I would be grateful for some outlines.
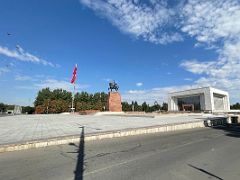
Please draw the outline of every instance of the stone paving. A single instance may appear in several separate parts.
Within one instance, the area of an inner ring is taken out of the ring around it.
[[[175,123],[185,122],[189,122],[201,120],[205,120],[209,115],[176,115],[167,115],[157,116],[153,118],[147,117],[135,117],[113,116],[101,116],[79,115],[65,115],[21,115],[0,117],[0,145],[25,142],[34,140],[45,139],[63,136],[72,135],[77,135],[81,133],[81,126],[85,127],[85,134],[92,133],[125,129],[161,125]]]

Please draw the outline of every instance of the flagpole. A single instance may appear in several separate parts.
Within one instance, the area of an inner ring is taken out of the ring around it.
[[[74,106],[74,99],[75,91],[75,87],[76,77],[73,83],[73,87],[72,96],[72,105],[71,110],[73,114],[75,109]],[[77,69],[77,64],[75,66]]]
[[[74,95],[75,85],[75,81],[73,84],[72,98],[72,108],[71,109],[73,114],[74,112]]]

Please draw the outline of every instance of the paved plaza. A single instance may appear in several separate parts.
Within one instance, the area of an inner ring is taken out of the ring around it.
[[[166,115],[151,117],[136,117],[114,116],[103,116],[81,115],[68,115],[61,114],[57,115],[21,115],[0,117],[0,145],[27,142],[35,140],[45,139],[58,137],[72,135],[78,135],[82,132],[80,127],[85,126],[85,134],[110,131],[144,127],[161,125],[168,124],[186,122],[191,122],[195,121],[204,120],[212,115]]]

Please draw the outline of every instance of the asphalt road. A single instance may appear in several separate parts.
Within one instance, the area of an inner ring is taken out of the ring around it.
[[[86,180],[91,179],[106,180],[131,179],[135,180],[148,179],[161,179],[165,180],[178,179],[191,180],[218,179],[237,180],[240,176],[240,132],[239,128],[223,129],[213,129],[206,128],[184,131],[180,131],[173,133],[162,133],[104,140],[87,142],[81,141],[80,144],[73,144],[21,151],[5,153],[0,154],[0,179],[5,180],[16,179],[25,180],[52,179],[56,180],[67,179],[82,179]],[[84,134],[81,134],[82,138],[84,138]]]

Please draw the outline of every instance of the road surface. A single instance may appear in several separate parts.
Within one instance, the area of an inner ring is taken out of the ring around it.
[[[20,151],[5,153],[0,154],[0,179],[7,180],[13,179],[24,180],[31,180],[46,179],[55,180],[66,179],[87,180],[91,179],[106,180],[132,179],[134,180],[157,179],[169,180],[173,179],[194,180],[214,179],[223,180],[221,179],[234,180],[239,179],[240,175],[240,132],[239,128],[223,129],[218,129],[205,128],[167,133],[161,133],[127,137],[85,142],[83,140],[78,144],[72,144]],[[79,135],[84,139],[84,134]]]

